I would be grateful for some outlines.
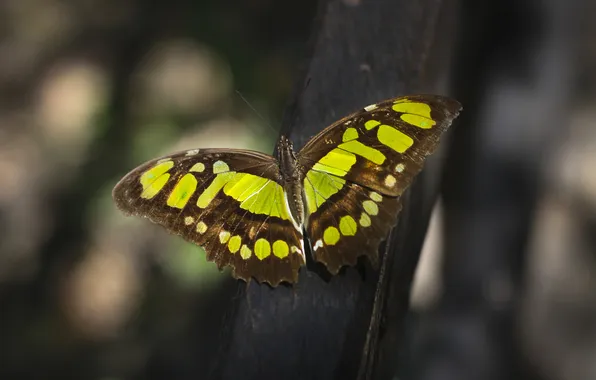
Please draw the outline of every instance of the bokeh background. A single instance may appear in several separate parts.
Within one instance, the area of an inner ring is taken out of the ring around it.
[[[226,286],[235,284],[228,273],[221,274],[197,247],[172,237],[151,223],[121,215],[112,204],[111,189],[125,173],[146,160],[174,151],[198,147],[227,147],[248,148],[272,153],[283,109],[306,54],[306,43],[317,3],[311,1],[282,4],[276,1],[145,1],[13,0],[0,2],[0,252],[0,378],[5,379],[90,379],[177,378],[205,373],[196,346],[214,350],[222,312],[216,300]],[[246,97],[249,107],[235,91]]]
[[[0,8],[0,379],[74,378],[79,379],[201,378],[207,369],[199,357],[217,344],[217,327],[234,284],[227,273],[220,273],[197,248],[143,220],[123,217],[113,206],[110,190],[122,175],[144,161],[174,151],[198,147],[237,147],[272,152],[282,112],[307,56],[307,46],[317,1],[232,0],[114,1],[84,0],[3,0]],[[543,158],[537,213],[533,218],[524,278],[523,303],[515,325],[521,353],[539,378],[557,380],[596,379],[596,96],[596,31],[592,22],[583,24],[573,38],[575,56],[566,70],[571,102],[561,120],[555,146]],[[413,291],[413,314],[428,314],[449,288],[442,287],[442,224],[440,203],[433,218]],[[508,298],[508,288],[489,282],[485,297]],[[464,327],[459,338],[473,343],[483,335]]]

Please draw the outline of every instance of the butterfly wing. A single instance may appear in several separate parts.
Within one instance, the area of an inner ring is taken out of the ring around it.
[[[366,254],[374,265],[378,262],[377,251],[379,243],[386,237],[389,230],[396,222],[400,210],[399,197],[420,171],[427,156],[435,150],[441,136],[459,113],[461,106],[457,101],[446,97],[430,95],[415,95],[392,99],[365,108],[331,125],[308,142],[298,154],[297,158],[304,176],[303,180],[307,219],[306,230],[313,248],[315,259],[325,264],[331,273],[336,273],[342,266],[355,264],[358,255]]]
[[[114,188],[113,197],[117,205],[124,213],[145,217],[187,240],[204,247],[208,260],[215,262],[219,268],[230,265],[234,277],[248,280],[251,276],[262,282],[277,286],[281,281],[296,282],[300,266],[305,263],[302,230],[290,213],[280,179],[279,167],[273,157],[254,151],[218,149],[195,149],[147,162],[127,174]]]

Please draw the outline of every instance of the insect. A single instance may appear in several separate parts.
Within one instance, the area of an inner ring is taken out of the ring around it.
[[[435,150],[441,136],[461,110],[461,105],[453,99],[432,95],[412,95],[388,100],[368,106],[334,123],[312,138],[299,152],[295,153],[289,139],[282,136],[277,145],[277,157],[249,150],[221,149],[193,149],[149,161],[128,173],[114,188],[113,197],[118,208],[127,214],[144,217],[191,242],[203,247],[209,260],[215,262],[220,269],[229,265],[234,277],[248,281],[251,277],[276,287],[280,282],[296,283],[300,269],[306,262],[305,236],[315,261],[323,263],[331,274],[336,274],[343,265],[355,265],[359,256],[366,255],[374,267],[378,266],[378,246],[395,224],[401,207],[400,196],[421,170],[426,157]]]

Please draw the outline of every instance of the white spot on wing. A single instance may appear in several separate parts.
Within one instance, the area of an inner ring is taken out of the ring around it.
[[[396,179],[393,175],[389,174],[390,175],[387,175],[384,181],[384,184],[388,187],[393,187],[396,183]]]
[[[216,174],[230,171],[228,164],[223,161],[219,160],[219,161],[214,162],[213,167],[213,173]]]
[[[219,237],[221,244],[225,244],[229,239],[231,235],[230,232],[229,232],[225,230],[221,230],[219,234]]]
[[[198,154],[200,150],[198,149],[191,149],[186,152],[186,156],[192,156]]]
[[[377,104],[373,104],[369,105],[365,107],[364,106],[364,110],[368,112],[373,110],[377,108],[378,107]]]
[[[316,241],[313,247],[313,250],[316,251],[318,251],[316,250],[323,247],[323,243],[321,239],[320,239]]]
[[[185,217],[184,221],[185,225],[190,225],[194,223],[194,218],[192,216],[189,216]]]

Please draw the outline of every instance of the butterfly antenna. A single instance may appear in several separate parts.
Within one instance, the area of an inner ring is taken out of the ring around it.
[[[269,129],[275,133],[279,133],[279,131],[272,127],[272,126],[268,120],[262,116],[242,94],[239,90],[235,90],[238,95],[254,113],[262,120]]]

